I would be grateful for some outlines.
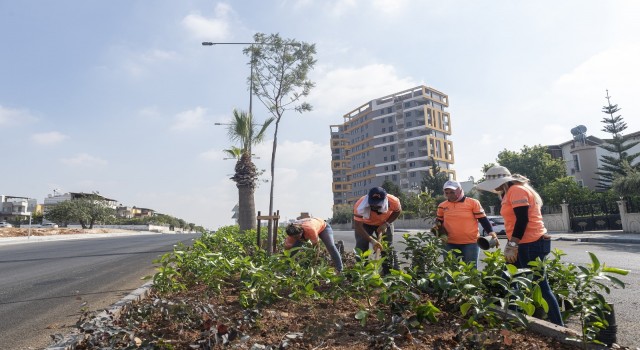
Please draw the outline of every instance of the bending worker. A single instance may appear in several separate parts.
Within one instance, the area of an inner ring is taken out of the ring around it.
[[[310,217],[297,220],[287,226],[285,231],[287,235],[284,245],[285,249],[289,249],[302,246],[305,241],[310,241],[313,245],[317,245],[319,238],[323,242],[331,257],[337,271],[341,272],[343,268],[341,257],[335,245],[333,235],[333,231],[330,225],[320,218]]]
[[[393,247],[393,227],[392,223],[396,220],[402,211],[400,202],[398,198],[392,195],[387,193],[385,189],[381,187],[374,187],[369,190],[368,195],[363,196],[354,204],[354,224],[356,244],[356,248],[364,252],[369,249],[369,243],[373,244],[374,251],[378,250],[382,250],[382,257],[386,257],[382,265],[382,274],[384,275],[389,273],[391,267],[397,270],[399,269],[397,255]],[[379,242],[380,234],[387,243],[390,253],[383,250]]]

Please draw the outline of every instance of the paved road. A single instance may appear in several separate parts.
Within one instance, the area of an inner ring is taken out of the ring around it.
[[[568,254],[561,260],[578,265],[583,265],[592,263],[587,251],[593,252],[601,262],[613,267],[623,268],[632,271],[626,276],[616,276],[626,284],[626,289],[612,289],[610,295],[605,295],[606,300],[614,304],[619,343],[626,346],[640,347],[640,330],[637,326],[640,322],[640,272],[638,266],[640,266],[640,236],[631,234],[614,235],[584,234],[567,234],[555,235],[555,239],[551,247],[560,249]],[[334,230],[335,239],[344,241],[346,250],[352,250],[355,246],[354,231]],[[401,245],[402,235],[408,231],[399,231],[394,236],[394,241],[399,252],[405,249]],[[507,240],[501,236],[500,240],[502,248]],[[569,325],[579,331],[578,325]],[[565,240],[556,240],[561,237]],[[408,232],[415,232],[415,229]]]
[[[154,234],[104,238],[80,239],[28,243],[0,244],[0,349],[41,349],[50,344],[50,335],[57,333],[67,334],[77,320],[82,309],[101,310],[113,304],[143,284],[141,278],[154,272],[152,260],[173,249],[174,244],[181,241],[187,244],[198,235],[192,234],[168,235]]]

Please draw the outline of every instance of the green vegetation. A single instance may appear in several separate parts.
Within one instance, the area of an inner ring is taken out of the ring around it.
[[[346,266],[342,274],[337,274],[331,266],[330,259],[308,244],[298,249],[294,256],[290,251],[269,256],[255,244],[256,232],[251,230],[239,235],[238,227],[224,227],[212,235],[204,235],[191,247],[179,246],[156,261],[159,270],[153,277],[155,290],[166,295],[198,288],[204,298],[215,296],[232,287],[239,293],[240,304],[248,310],[258,310],[284,299],[333,301],[349,299],[356,302],[357,309],[352,310],[355,317],[363,326],[374,317],[376,321],[403,327],[412,333],[437,322],[441,313],[457,313],[462,321],[459,325],[458,336],[468,348],[481,348],[485,339],[501,338],[501,329],[520,330],[528,323],[526,315],[544,315],[548,308],[533,275],[547,272],[550,283],[558,298],[573,307],[563,309],[563,318],[579,317],[582,324],[582,341],[597,343],[596,332],[607,326],[605,315],[610,312],[603,295],[610,292],[610,285],[624,287],[624,283],[612,275],[626,275],[628,271],[608,267],[589,252],[592,263],[586,266],[578,266],[561,262],[562,251],[556,250],[552,259],[546,262],[536,261],[527,269],[518,269],[506,263],[501,251],[485,252],[485,268],[481,271],[457,259],[450,253],[442,260],[442,242],[431,234],[404,235],[406,250],[402,253],[409,266],[385,276],[379,275],[381,260],[368,260],[368,252],[364,252],[360,261]]]
[[[115,210],[109,207],[107,202],[98,195],[90,195],[84,198],[63,201],[48,209],[45,214],[46,219],[50,221],[55,222],[63,228],[71,224],[79,223],[83,229],[92,229],[94,225],[98,224],[113,225],[162,225],[171,226],[185,230],[187,229],[198,232],[203,232],[207,231],[201,226],[198,226],[193,223],[188,223],[184,220],[163,214],[156,214],[150,217],[130,218],[117,218]]]
[[[602,112],[608,115],[601,120],[605,127],[601,130],[611,134],[612,138],[599,146],[605,150],[612,153],[614,155],[602,155],[600,160],[602,165],[596,175],[600,175],[600,180],[597,186],[600,190],[609,190],[613,182],[616,177],[625,177],[628,173],[628,165],[633,164],[636,159],[640,157],[640,153],[629,154],[628,151],[639,143],[638,141],[630,141],[629,135],[623,136],[622,132],[627,129],[627,125],[624,121],[621,115],[613,115],[621,109],[616,105],[612,105],[607,91],[607,105],[603,107]],[[635,165],[637,170],[640,165]]]

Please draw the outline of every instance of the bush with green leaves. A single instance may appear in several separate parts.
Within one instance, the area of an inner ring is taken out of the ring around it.
[[[226,287],[235,286],[239,291],[241,305],[247,309],[260,308],[283,299],[303,300],[312,299],[336,300],[345,298],[353,300],[359,305],[353,316],[364,325],[371,316],[383,322],[400,322],[411,329],[423,327],[425,322],[437,323],[439,311],[459,312],[461,319],[460,332],[469,332],[467,338],[477,342],[484,337],[499,337],[499,329],[520,329],[528,324],[525,315],[544,314],[548,311],[535,275],[545,273],[561,304],[574,306],[563,311],[563,317],[578,316],[583,324],[583,342],[597,342],[596,332],[606,326],[605,315],[609,312],[603,293],[610,293],[610,285],[624,288],[624,283],[611,274],[627,274],[627,271],[605,266],[590,252],[592,263],[587,266],[575,266],[561,261],[562,252],[555,249],[547,260],[532,262],[526,270],[506,263],[502,251],[484,252],[484,268],[478,271],[473,264],[464,263],[451,252],[444,253],[442,240],[424,231],[413,235],[404,235],[406,249],[401,254],[409,266],[382,276],[380,272],[384,259],[369,259],[370,251],[361,252],[360,259],[352,264],[346,264],[341,274],[336,272],[322,246],[305,244],[300,247],[270,255],[256,245],[257,233],[253,229],[240,234],[237,227],[225,227],[212,234],[204,235],[191,246],[177,245],[174,250],[157,260],[157,273],[153,276],[154,288],[161,293],[172,293],[199,286],[207,286],[206,295],[220,294]],[[278,235],[279,247],[283,242],[283,232]]]

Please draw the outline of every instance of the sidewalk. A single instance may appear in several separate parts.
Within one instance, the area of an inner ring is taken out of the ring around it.
[[[626,233],[620,230],[618,231],[588,231],[576,233],[558,232],[548,232],[555,239],[553,240],[587,242],[594,242],[625,243],[640,244],[640,233]]]
[[[15,244],[32,243],[50,241],[73,240],[91,238],[103,238],[121,236],[148,235],[168,234],[166,233],[160,233],[148,231],[123,231],[122,232],[104,233],[93,233],[71,234],[48,235],[42,236],[34,236],[28,237],[24,236],[18,237],[0,237],[0,246]]]

